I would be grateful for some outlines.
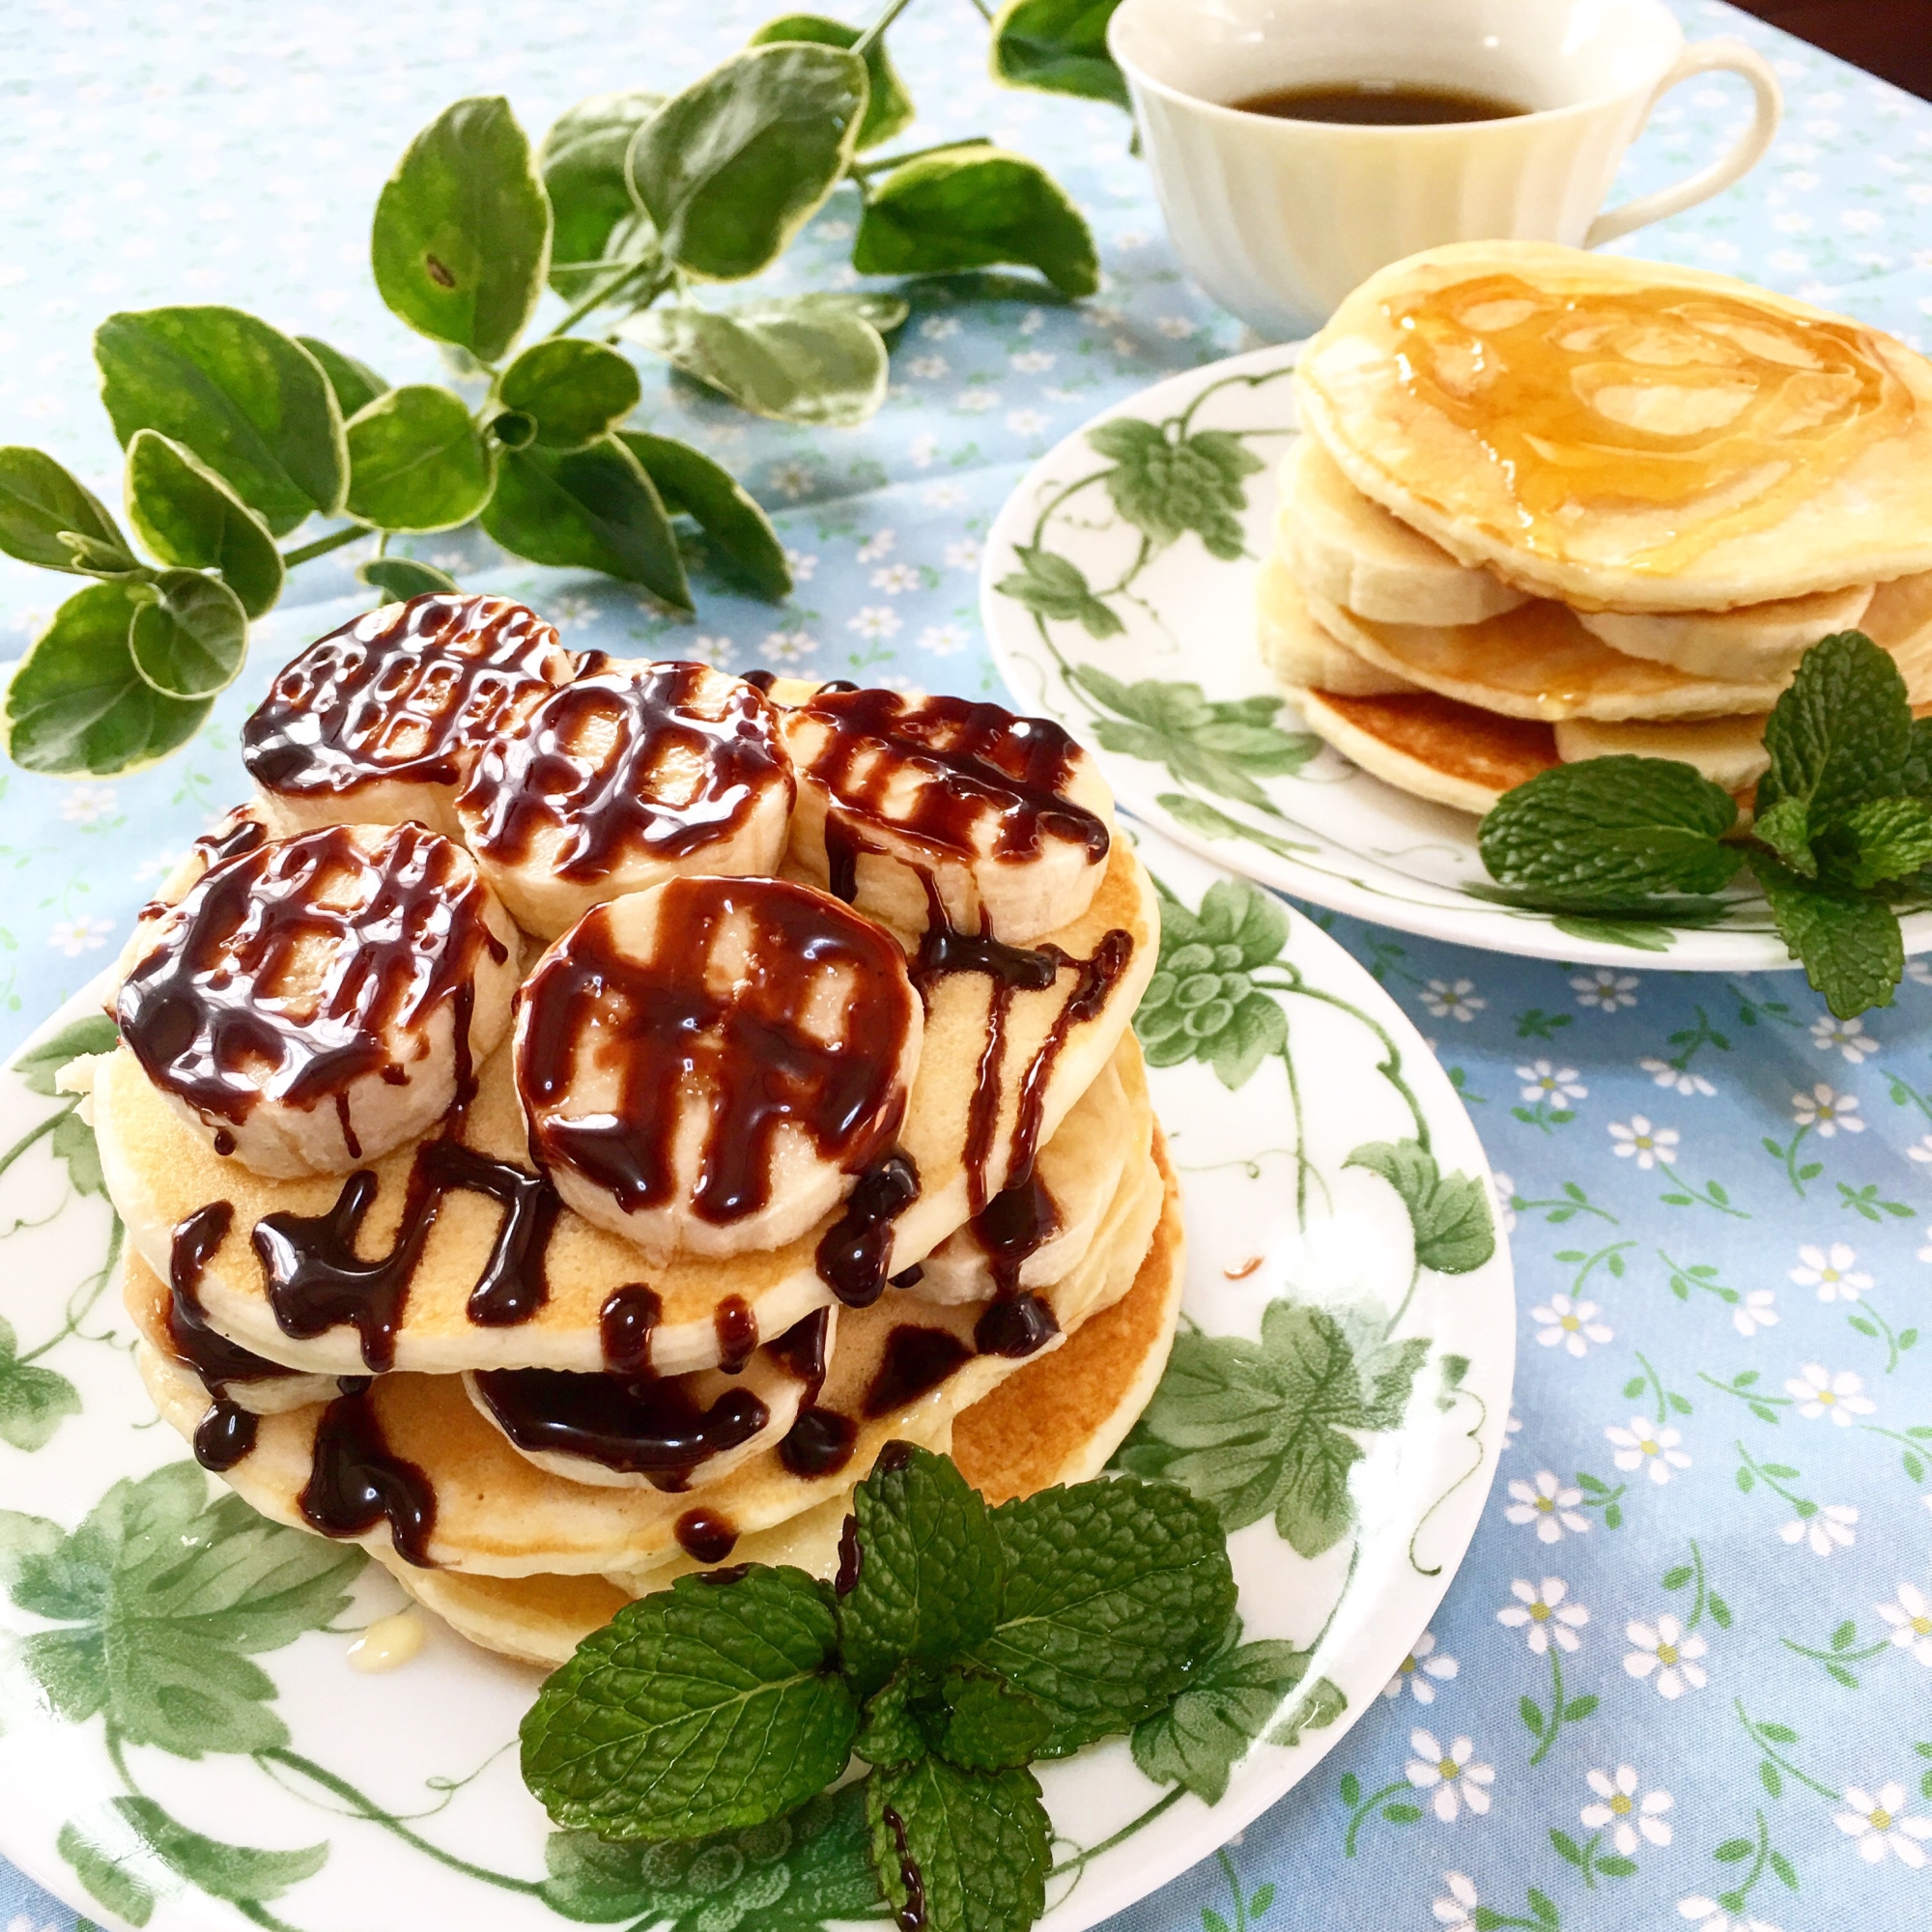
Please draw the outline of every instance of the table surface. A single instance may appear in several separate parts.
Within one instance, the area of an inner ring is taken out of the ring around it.
[[[1892,1008],[1839,1025],[1795,974],[1742,980],[1574,969],[1459,950],[1336,919],[1331,930],[1420,1022],[1461,1086],[1511,1205],[1522,1326],[1513,1435],[1482,1530],[1418,1656],[1317,1774],[1227,1850],[1126,1915],[1138,1932],[1524,1925],[1541,1932],[1765,1922],[1794,1932],[1905,1932],[1931,1924],[1932,1600],[1932,971],[1918,965]],[[615,84],[671,87],[739,43],[775,0],[570,10],[551,4],[280,7],[18,0],[0,20],[0,435],[43,445],[116,501],[120,468],[93,379],[85,331],[113,308],[228,299],[353,351],[397,381],[436,375],[435,355],[380,309],[366,271],[366,227],[378,186],[410,135],[458,93],[504,91],[533,131],[577,97]],[[1238,348],[1238,328],[1178,274],[1122,116],[1100,107],[997,90],[982,78],[981,23],[965,4],[921,0],[892,39],[923,115],[918,140],[989,132],[1052,166],[1094,219],[1108,277],[1099,299],[1076,308],[915,294],[887,408],[864,430],[823,434],[754,422],[646,372],[641,415],[730,462],[777,515],[800,582],[785,610],[708,592],[696,626],[670,624],[623,588],[507,562],[472,531],[418,547],[471,584],[526,595],[583,642],[990,695],[997,688],[975,613],[980,538],[1025,465],[1090,413],[1171,372]],[[1677,3],[1690,34],[1736,33],[1773,57],[1789,99],[1769,159],[1739,189],[1631,241],[1633,250],[1747,274],[1898,331],[1932,336],[1932,108],[1720,6]],[[241,786],[233,728],[275,665],[362,604],[347,551],[301,570],[201,741],[151,774],[109,784],[0,775],[0,1043],[10,1047],[110,957],[152,880]],[[1748,111],[1741,85],[1716,79],[1674,93],[1628,162],[1620,193],[1680,177],[1733,138]],[[783,279],[838,285],[855,209],[841,192],[813,224]],[[0,656],[43,624],[64,581],[0,567]],[[0,1926],[65,1932],[73,1917],[0,1862]],[[1491,1784],[1431,1782],[1445,1755],[1494,1767]],[[27,1475],[17,1452],[0,1446],[0,1499]],[[1520,1614],[1562,1594],[1574,1622]],[[1568,1718],[1548,1730],[1553,1678]]]

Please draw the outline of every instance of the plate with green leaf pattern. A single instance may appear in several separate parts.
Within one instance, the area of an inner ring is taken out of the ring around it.
[[[165,1932],[217,1932],[244,1921],[278,1932],[362,1932],[374,1922],[522,1932],[583,1921],[694,1932],[803,1932],[828,1922],[885,1918],[852,1783],[770,1825],[683,1846],[616,1845],[550,1825],[520,1780],[515,1740],[540,1677],[433,1628],[421,1655],[385,1677],[351,1668],[353,1634],[402,1605],[398,1588],[355,1548],[266,1521],[201,1471],[145,1397],[117,1292],[121,1241],[86,1120],[55,1076],[68,1058],[110,1044],[113,1029],[84,995],[53,1016],[0,1081],[0,1851],[96,1922]],[[1169,1370],[1116,1463],[1184,1486],[1219,1512],[1239,1593],[1212,1660],[1175,1705],[1125,1736],[1037,1768],[1055,1835],[1045,1928],[1081,1932],[1207,1857],[1303,1777],[1404,1668],[1471,1539],[1501,1448],[1515,1364],[1513,1280],[1481,1146],[1452,1084],[1386,993],[1315,925],[1256,886],[1151,835],[1142,849],[1163,895],[1162,959],[1137,1021],[1184,1197],[1188,1256],[1180,1333]]]
[[[1311,733],[1257,652],[1254,582],[1273,542],[1279,463],[1298,434],[1292,381],[1298,344],[1237,355],[1169,379],[1108,411],[1058,444],[1023,478],[994,522],[982,561],[981,611],[994,661],[1023,707],[1056,718],[1094,751],[1121,803],[1184,845],[1281,891],[1402,931],[1514,953],[1585,963],[1738,972],[1795,966],[1755,891],[1732,887],[1707,924],[1655,923],[1556,915],[1495,903],[1480,895],[1492,885],[1477,852],[1474,817],[1419,800],[1364,773]],[[1901,915],[1906,952],[1932,950],[1932,910]]]

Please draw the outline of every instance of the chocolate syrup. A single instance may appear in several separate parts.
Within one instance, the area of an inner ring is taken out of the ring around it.
[[[601,879],[631,852],[648,859],[672,861],[743,826],[766,792],[781,788],[788,811],[795,788],[771,708],[753,686],[734,679],[716,719],[696,708],[697,698],[716,674],[701,664],[672,662],[575,680],[544,700],[520,729],[487,743],[459,804],[475,851],[513,864],[530,859],[539,834],[553,829],[565,835],[545,865],[560,878]],[[695,765],[698,782],[688,798],[666,797],[667,780],[675,790]]]
[[[849,1198],[841,1217],[821,1237],[815,1252],[816,1272],[846,1306],[872,1306],[883,1291],[894,1243],[893,1222],[919,1198],[920,1184],[916,1166],[910,1155],[897,1149],[862,1176]]]
[[[758,668],[742,673],[742,680],[755,689],[762,695],[768,696],[778,680],[778,673],[768,668]]]
[[[866,1393],[862,1408],[867,1419],[877,1418],[909,1405],[938,1386],[973,1357],[974,1350],[949,1331],[900,1323],[889,1333],[882,1361]]]
[[[310,1474],[298,1501],[303,1520],[320,1534],[336,1539],[359,1538],[386,1519],[396,1553],[416,1567],[433,1567],[428,1551],[436,1521],[436,1491],[424,1470],[389,1451],[368,1392],[341,1395],[327,1406],[315,1432]]]
[[[771,1417],[766,1405],[745,1388],[727,1389],[706,1409],[691,1394],[691,1378],[636,1378],[538,1369],[483,1371],[473,1378],[479,1393],[506,1435],[521,1450],[584,1458],[620,1472],[646,1476],[660,1491],[682,1492],[701,1463],[746,1443],[767,1427]]]
[[[674,1527],[674,1534],[678,1543],[695,1561],[707,1564],[720,1563],[728,1555],[738,1540],[738,1531],[725,1518],[711,1510],[700,1507],[686,1512],[678,1518]]]
[[[857,1515],[847,1514],[843,1521],[838,1547],[838,1566],[835,1583],[835,1594],[841,1598],[850,1594],[856,1587],[863,1571],[864,1546],[859,1542]]]
[[[911,1855],[905,1825],[901,1816],[891,1804],[882,1808],[882,1816],[894,1837],[905,1901],[895,1913],[895,1921],[899,1932],[921,1932],[926,1921],[926,1900],[923,1872]]]
[[[710,1094],[711,1104],[692,1203],[695,1214],[726,1225],[770,1206],[777,1136],[786,1122],[805,1131],[822,1158],[860,1172],[892,1141],[906,1103],[896,1067],[913,1014],[901,952],[892,937],[811,889],[778,881],[685,876],[663,887],[654,959],[643,965],[623,957],[611,942],[609,908],[597,908],[553,950],[523,989],[524,1011],[517,1048],[517,1076],[539,1162],[571,1166],[631,1211],[667,1206],[681,1188],[671,1158],[681,1116],[671,1099],[687,1087]],[[616,1098],[579,1118],[556,1114],[575,1080],[581,1051],[616,1075]],[[827,972],[840,974],[845,985],[844,1027],[835,1041],[807,1025]],[[711,952],[728,926],[745,936],[744,966],[729,989],[712,985]]]
[[[270,1308],[285,1334],[310,1340],[340,1324],[355,1328],[366,1367],[379,1374],[394,1366],[396,1337],[412,1280],[444,1197],[450,1190],[479,1191],[504,1209],[492,1247],[465,1310],[478,1325],[508,1326],[533,1318],[548,1298],[543,1254],[560,1205],[548,1179],[444,1138],[420,1146],[411,1170],[395,1239],[387,1255],[366,1260],[355,1251],[360,1227],[379,1192],[378,1177],[367,1168],[350,1175],[331,1208],[317,1217],[276,1211],[257,1223],[251,1240],[265,1271]]]
[[[643,1283],[632,1283],[613,1290],[600,1310],[600,1336],[604,1360],[610,1373],[637,1378],[651,1374],[651,1355],[654,1332],[662,1318],[662,1300],[658,1293]]]
[[[840,690],[825,685],[797,710],[825,728],[825,741],[799,768],[829,790],[843,814],[881,826],[940,855],[1022,860],[1037,857],[1045,835],[1082,846],[1094,864],[1107,857],[1111,838],[1104,822],[1065,794],[1079,751],[1073,738],[1051,721],[1016,717],[1000,706],[943,696],[912,699],[885,689]],[[887,796],[908,764],[927,781],[887,810]]]
[[[1057,1205],[1036,1171],[1024,1179],[1001,1191],[970,1224],[970,1235],[987,1256],[996,1293],[975,1326],[975,1343],[980,1352],[1019,1359],[1037,1352],[1061,1331],[1052,1309],[1032,1293],[1019,1289],[1019,1274],[1026,1262],[1061,1228]]]
[[[170,1347],[176,1357],[197,1374],[213,1395],[220,1398],[228,1384],[284,1378],[296,1373],[226,1339],[208,1324],[198,1288],[208,1264],[223,1243],[233,1222],[233,1206],[220,1200],[204,1207],[175,1228],[171,1242],[169,1279],[170,1297],[165,1320]]]
[[[707,1585],[715,1587],[728,1587],[742,1581],[751,1572],[752,1567],[749,1563],[712,1569],[698,1573],[696,1579]]]
[[[714,1309],[713,1322],[719,1350],[719,1367],[727,1375],[740,1374],[758,1345],[758,1326],[755,1315],[743,1297],[731,1293],[723,1298]]]
[[[1052,1308],[1029,1291],[1020,1291],[993,1299],[980,1316],[975,1328],[975,1343],[978,1352],[1020,1360],[1040,1350],[1061,1331]]]
[[[767,1353],[803,1386],[807,1403],[815,1398],[823,1384],[828,1366],[831,1329],[831,1310],[821,1309],[802,1319],[768,1346]]]
[[[436,1008],[468,991],[482,954],[502,961],[505,950],[485,923],[483,888],[461,848],[415,824],[388,830],[373,854],[365,854],[346,827],[334,826],[236,854],[211,868],[171,913],[156,946],[128,974],[115,1003],[121,1033],[154,1085],[182,1098],[205,1119],[241,1123],[265,1094],[298,1110],[339,1099],[354,1081],[389,1064],[389,1030],[418,1028]],[[284,997],[284,980],[318,939],[331,950],[327,971],[309,997]]]
[[[228,1400],[217,1400],[207,1411],[195,1429],[191,1445],[196,1461],[204,1469],[219,1474],[236,1466],[252,1452],[257,1438],[258,1416]]]
[[[812,1406],[802,1407],[777,1451],[781,1465],[792,1474],[808,1479],[838,1473],[849,1461],[856,1443],[857,1426],[851,1419],[836,1411]]]
[[[380,781],[454,786],[467,777],[477,752],[571,673],[572,665],[551,626],[523,606],[498,598],[433,593],[414,598],[380,624],[381,611],[367,613],[309,646],[279,674],[269,696],[242,726],[242,757],[250,776],[270,791],[303,797],[340,795]]]

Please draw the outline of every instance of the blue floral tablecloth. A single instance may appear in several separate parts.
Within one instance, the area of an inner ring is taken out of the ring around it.
[[[1430,1635],[1322,1769],[1235,1845],[1127,1914],[1137,1932],[1496,1927],[1907,1932],[1932,1924],[1932,971],[1918,962],[1893,1008],[1839,1024],[1794,974],[1745,980],[1561,967],[1442,947],[1337,919],[1330,929],[1423,1024],[1460,1086],[1496,1167],[1519,1268],[1521,1361],[1510,1445],[1483,1527]],[[411,134],[458,93],[505,92],[533,131],[577,97],[617,85],[672,88],[741,41],[777,0],[594,9],[539,3],[247,7],[235,0],[19,0],[0,14],[0,440],[41,443],[114,500],[120,466],[96,392],[87,334],[113,308],[228,299],[354,351],[396,381],[436,374],[434,354],[381,310],[366,272],[367,223],[378,186]],[[982,77],[982,23],[960,0],[919,0],[893,34],[927,139],[984,132],[1040,157],[1071,186],[1100,236],[1107,287],[1081,308],[916,296],[884,412],[862,431],[819,434],[754,422],[647,372],[642,418],[697,441],[739,469],[778,517],[799,584],[783,610],[707,593],[696,625],[672,625],[621,588],[509,563],[472,532],[418,546],[465,581],[530,597],[574,640],[977,693],[997,689],[975,611],[980,536],[1023,467],[1090,413],[1170,372],[1240,347],[1238,327],[1179,275],[1122,117],[1107,108],[997,90]],[[1932,109],[1719,5],[1677,4],[1690,34],[1738,33],[1773,58],[1789,108],[1771,156],[1740,188],[1632,241],[1634,250],[1744,273],[1932,343]],[[9,1047],[104,963],[154,879],[241,785],[233,729],[274,666],[362,604],[349,550],[301,570],[203,739],[157,771],[116,784],[0,777],[0,1046]],[[1629,162],[1620,190],[1641,193],[1708,160],[1748,118],[1743,87],[1715,79],[1674,93]],[[44,622],[63,582],[0,559],[0,657]],[[785,273],[838,286],[855,210],[841,194],[818,217]],[[73,1916],[0,1863],[4,1932],[66,1931]],[[18,1452],[0,1446],[0,1500],[25,1473]]]

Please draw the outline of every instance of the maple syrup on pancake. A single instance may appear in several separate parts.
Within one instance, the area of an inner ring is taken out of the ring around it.
[[[1560,554],[1579,519],[1594,512],[1708,506],[1690,528],[1622,559],[1624,566],[1664,576],[1725,539],[1770,526],[1871,445],[1896,434],[1914,417],[1917,403],[1869,330],[1851,321],[1795,316],[1720,291],[1661,286],[1552,292],[1502,271],[1385,302],[1402,389],[1470,435],[1508,485],[1516,523],[1501,534],[1540,554]],[[1651,426],[1643,417],[1675,414],[1680,427]]]

